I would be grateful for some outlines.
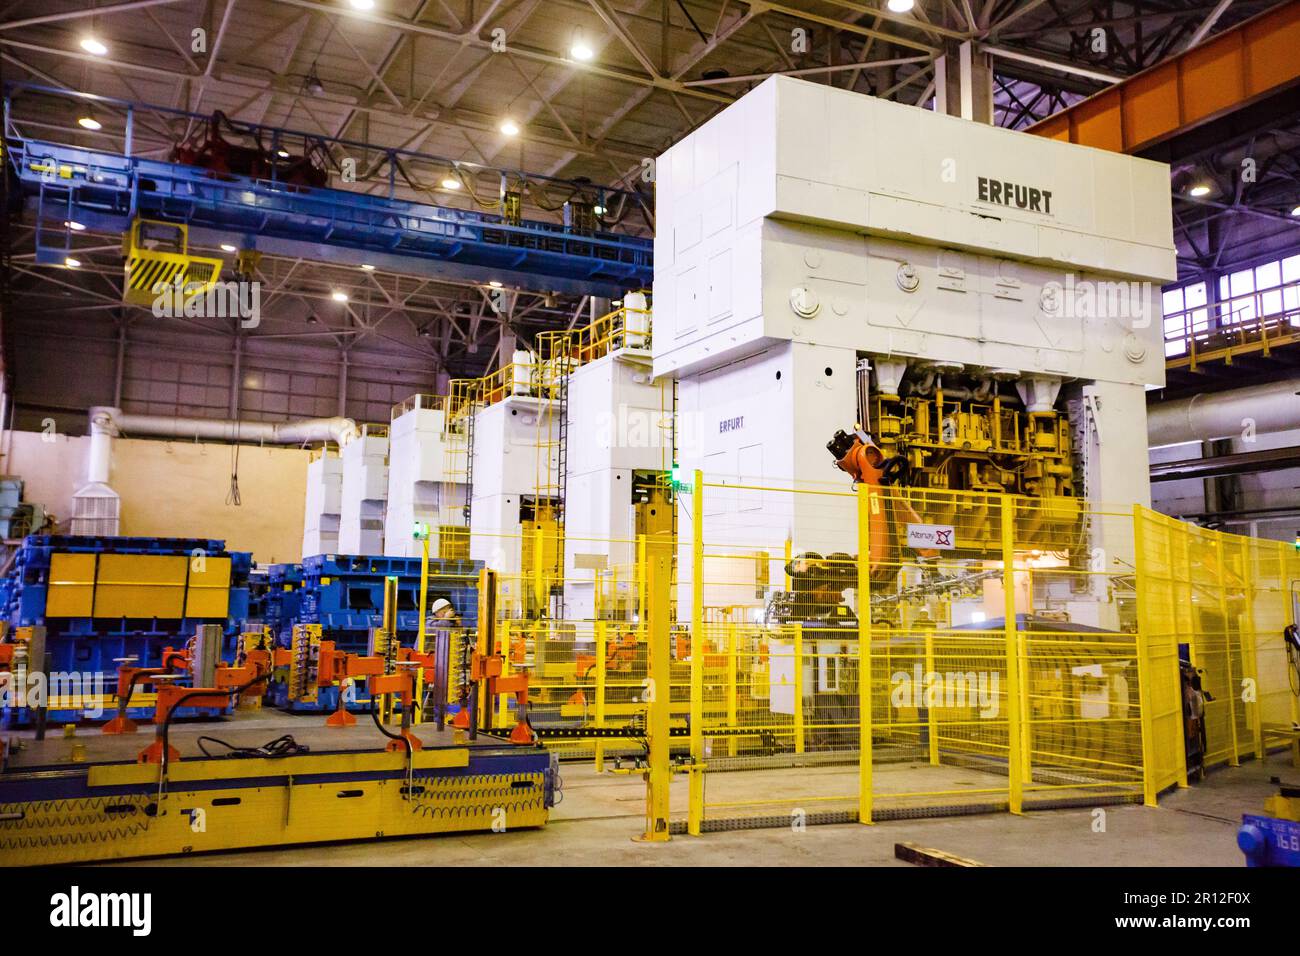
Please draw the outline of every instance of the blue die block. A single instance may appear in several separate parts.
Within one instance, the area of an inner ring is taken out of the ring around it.
[[[1300,823],[1276,818],[1254,815],[1243,815],[1237,839],[1238,845],[1246,857],[1248,867],[1300,867]]]

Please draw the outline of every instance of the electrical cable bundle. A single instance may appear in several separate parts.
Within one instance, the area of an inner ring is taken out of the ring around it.
[[[240,747],[217,738],[205,735],[198,738],[196,743],[205,756],[210,758],[222,755],[210,753],[204,745],[206,741],[225,747],[228,751],[224,756],[231,758],[274,758],[306,754],[310,749],[308,745],[298,743],[292,735],[286,734],[258,747]]]

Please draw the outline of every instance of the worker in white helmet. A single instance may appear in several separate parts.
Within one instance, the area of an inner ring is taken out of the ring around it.
[[[451,629],[457,626],[457,616],[455,607],[448,599],[440,597],[434,600],[430,608],[426,627],[428,634],[429,647],[435,654],[435,674],[450,675]],[[440,731],[444,728],[450,695],[450,689],[445,680],[427,683],[422,707]]]

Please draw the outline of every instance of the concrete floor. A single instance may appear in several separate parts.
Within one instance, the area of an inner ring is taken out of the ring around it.
[[[759,866],[820,865],[906,866],[893,856],[895,842],[914,842],[989,865],[1093,866],[1243,866],[1235,841],[1241,813],[1261,811],[1264,799],[1276,790],[1269,776],[1300,779],[1284,754],[1263,761],[1214,772],[1202,785],[1165,795],[1157,809],[1125,804],[1106,808],[1105,832],[1095,833],[1092,809],[1045,811],[1014,817],[1007,814],[885,822],[868,827],[855,824],[810,826],[799,833],[787,828],[711,833],[698,837],[679,836],[665,844],[642,844],[631,839],[643,828],[644,785],[639,778],[596,776],[587,764],[564,769],[564,798],[543,830],[224,854],[177,861],[178,865],[240,866],[401,865]],[[673,807],[685,806],[685,793],[674,787]]]
[[[495,834],[452,836],[216,854],[163,861],[176,866],[467,865],[745,866],[832,865],[907,866],[893,858],[894,843],[913,842],[990,865],[1095,866],[1243,866],[1234,840],[1242,812],[1260,812],[1264,799],[1276,790],[1268,779],[1300,780],[1286,753],[1220,770],[1195,787],[1166,794],[1157,809],[1125,804],[1106,807],[1105,832],[1095,832],[1092,808],[1034,812],[1018,817],[1002,814],[882,822],[870,827],[854,824],[747,830],[675,837],[666,844],[642,844],[632,839],[643,827],[644,785],[638,775],[595,774],[590,763],[562,764],[563,798],[545,829]],[[852,794],[857,780],[851,767],[817,767],[792,770],[713,774],[707,783],[709,804],[760,798],[771,793],[819,796]],[[203,730],[238,743],[258,744],[285,730],[318,746],[320,717],[295,718],[268,714],[243,717],[237,724],[178,727],[174,742],[189,755],[192,738]],[[55,737],[21,755],[23,764],[63,762],[74,743],[85,743],[92,759],[123,759],[148,741],[148,727],[133,738],[106,738],[83,730],[73,741]],[[347,747],[373,745],[374,730],[360,723],[354,732],[325,732],[325,738]],[[972,771],[950,770],[946,785],[988,788],[991,778]],[[890,772],[912,778],[933,769],[915,766],[878,769],[878,788],[891,789]],[[685,777],[680,774],[673,783],[673,809],[685,808]],[[849,804],[808,800],[805,810],[843,808]]]

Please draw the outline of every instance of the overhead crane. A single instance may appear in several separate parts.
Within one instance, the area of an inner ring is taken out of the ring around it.
[[[186,226],[191,245],[233,244],[246,251],[423,274],[434,271],[452,281],[493,282],[564,293],[617,297],[626,289],[648,286],[652,277],[652,240],[603,227],[598,217],[576,216],[566,225],[525,219],[518,214],[517,195],[496,214],[397,198],[397,172],[403,162],[432,161],[450,167],[466,165],[414,152],[260,126],[247,127],[269,138],[276,155],[289,155],[282,143],[322,141],[361,153],[385,155],[389,171],[387,196],[278,180],[275,163],[256,177],[175,162],[164,162],[131,155],[135,119],[142,111],[207,123],[211,118],[165,107],[94,97],[94,106],[126,112],[123,151],[97,150],[23,137],[15,129],[12,98],[20,91],[81,100],[84,94],[17,82],[4,89],[8,156],[23,202],[36,218],[36,263],[65,266],[72,250],[72,223],[97,231],[129,233],[137,218]],[[601,204],[641,201],[636,194],[608,187],[496,169],[505,178],[595,195]]]

